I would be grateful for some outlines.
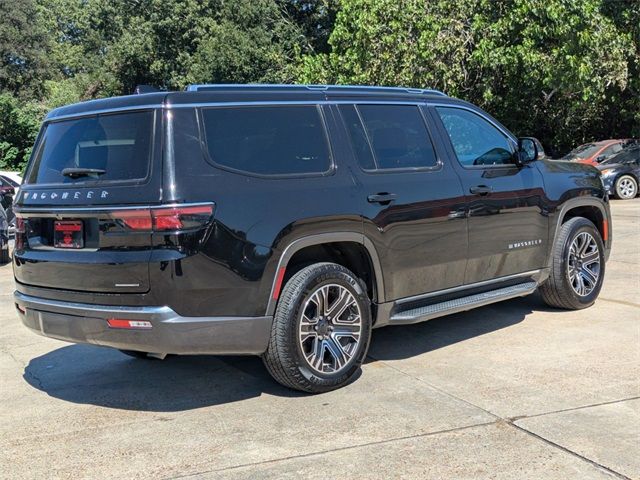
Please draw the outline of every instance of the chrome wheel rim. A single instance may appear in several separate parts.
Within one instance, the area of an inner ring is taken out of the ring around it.
[[[345,287],[335,284],[328,284],[320,287],[311,294],[303,307],[299,324],[299,344],[308,366],[317,373],[328,374],[338,373],[346,368],[351,362],[358,349],[360,343],[362,330],[362,320],[360,308],[353,294]]]
[[[576,294],[583,297],[589,295],[595,288],[599,280],[601,268],[600,255],[598,245],[593,236],[586,232],[580,232],[573,240],[569,249],[568,258],[568,278],[573,289]]]
[[[631,198],[635,197],[636,191],[636,186],[632,179],[628,178],[622,178],[618,184],[618,192],[621,197],[626,198]]]

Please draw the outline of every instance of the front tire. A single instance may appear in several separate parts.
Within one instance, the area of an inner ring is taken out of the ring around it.
[[[623,200],[632,199],[636,197],[638,193],[638,183],[635,178],[629,175],[624,175],[616,180],[615,185],[615,191],[616,197]]]
[[[550,306],[565,309],[576,310],[589,307],[594,303],[601,289],[605,271],[604,245],[599,232],[592,222],[582,217],[576,217],[567,221],[561,226],[553,247],[551,272],[549,278],[540,286],[539,290],[544,301]]]
[[[352,380],[359,370],[368,350],[371,333],[371,309],[365,286],[351,271],[340,265],[332,263],[317,263],[304,268],[293,276],[283,288],[274,318],[269,345],[263,356],[265,366],[274,379],[286,387],[310,393],[321,393],[344,386]]]

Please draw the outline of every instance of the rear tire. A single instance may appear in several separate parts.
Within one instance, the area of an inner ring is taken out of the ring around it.
[[[10,262],[10,259],[9,248],[7,244],[4,248],[0,249],[0,265],[3,265]]]
[[[620,199],[625,200],[632,199],[636,197],[638,193],[638,183],[635,178],[629,175],[623,175],[616,180],[615,185],[615,196]]]
[[[576,217],[569,220],[561,226],[554,244],[552,254],[552,264],[549,278],[539,288],[543,300],[550,306],[565,309],[576,310],[589,307],[594,303],[601,289],[605,271],[604,245],[599,232],[592,222],[582,217]]]
[[[370,302],[365,285],[351,271],[340,265],[332,263],[317,263],[304,268],[293,276],[282,290],[274,318],[269,345],[262,358],[267,369],[277,382],[289,388],[311,393],[320,393],[342,387],[351,381],[359,370],[368,350],[371,333],[371,315]]]

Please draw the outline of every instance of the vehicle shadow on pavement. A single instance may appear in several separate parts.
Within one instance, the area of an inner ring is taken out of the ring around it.
[[[551,309],[545,304],[539,295],[535,294],[511,300],[456,314],[438,318],[419,324],[390,327],[374,330],[370,347],[368,362],[403,359],[416,356],[492,332],[513,326],[523,321],[527,315],[535,311],[557,312],[561,314],[563,310]]]
[[[127,410],[163,412],[183,411],[244,400],[266,394],[285,397],[298,397],[306,395],[282,387],[270,377],[260,359],[256,357],[170,356],[163,361],[133,359],[113,349],[87,345],[70,345],[58,349],[31,360],[25,369],[23,377],[31,386],[61,400]],[[535,295],[471,311],[437,319],[420,324],[374,330],[368,361],[399,359],[418,355],[517,324],[534,310],[548,310],[539,298]]]
[[[25,368],[23,377],[29,384],[53,397],[70,402],[127,410],[165,412],[183,411],[244,400],[266,394],[287,397],[294,397],[304,395],[282,387],[272,380],[258,357],[180,356],[169,356],[164,360],[131,358],[113,349],[96,346],[74,344],[53,351],[31,360]]]

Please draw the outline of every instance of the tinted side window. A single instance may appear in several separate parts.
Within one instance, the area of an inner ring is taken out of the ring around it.
[[[507,139],[498,129],[478,115],[467,110],[447,107],[436,107],[437,111],[451,140],[455,152],[460,163],[466,167],[488,165],[498,165],[513,164],[513,153],[511,145]]]
[[[354,105],[340,105],[339,108],[340,111],[351,140],[351,144],[355,155],[361,167],[366,170],[374,170],[376,166],[372,151],[365,132],[364,128]]]
[[[229,107],[204,109],[202,113],[208,151],[213,162],[232,169],[262,175],[278,175],[323,173],[329,171],[331,166],[329,149],[327,139],[319,110],[316,106],[268,106],[264,107]]]
[[[417,106],[409,105],[359,105],[357,108],[363,121],[368,139],[373,149],[376,164],[378,169],[397,169],[433,167],[437,165],[437,159],[423,118]]]

